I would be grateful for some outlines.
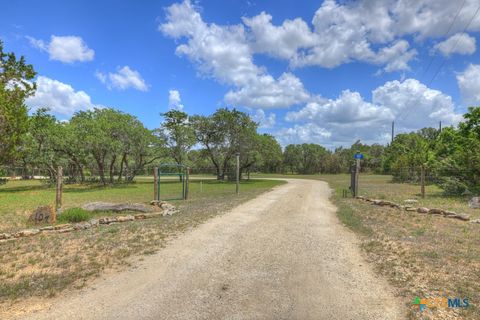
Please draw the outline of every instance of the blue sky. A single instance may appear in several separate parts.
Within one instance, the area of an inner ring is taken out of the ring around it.
[[[358,139],[368,143],[389,141],[391,120],[395,120],[399,132],[437,125],[440,120],[446,125],[458,123],[467,106],[480,104],[480,57],[477,47],[480,24],[479,2],[475,0],[456,1],[424,0],[415,2],[370,0],[348,1],[241,1],[237,0],[205,1],[11,1],[4,4],[0,16],[0,37],[4,42],[6,50],[25,56],[38,72],[38,92],[27,102],[32,108],[49,107],[59,119],[68,119],[74,112],[98,106],[113,107],[135,115],[150,128],[158,127],[161,120],[160,113],[172,108],[180,108],[191,114],[209,114],[219,107],[236,107],[251,114],[261,125],[261,131],[275,135],[282,144],[310,142],[319,143],[329,147],[352,144]]]

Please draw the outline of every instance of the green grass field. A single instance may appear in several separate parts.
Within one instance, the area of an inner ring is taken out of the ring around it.
[[[42,205],[54,204],[55,198],[55,189],[37,180],[28,180],[24,181],[11,181],[4,185],[0,186],[0,232],[10,232],[27,226],[27,220],[32,210]],[[86,203],[95,201],[116,202],[147,203],[153,199],[153,179],[148,177],[139,177],[135,183],[129,184],[121,184],[105,187],[98,185],[65,185],[63,195],[63,206],[67,208],[78,207]],[[219,198],[235,194],[235,184],[231,182],[221,182],[211,179],[207,176],[199,176],[191,178],[189,188],[189,195],[191,199],[206,197],[215,197]],[[178,198],[181,196],[182,184],[176,179],[169,178],[162,181],[161,188],[162,199]],[[241,190],[248,193],[252,190],[271,185],[269,181],[251,181],[241,182]]]

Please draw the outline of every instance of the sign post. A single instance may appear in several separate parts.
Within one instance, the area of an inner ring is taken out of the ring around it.
[[[238,196],[239,192],[239,188],[240,172],[240,153],[237,152],[236,155],[236,193]]]
[[[364,158],[363,154],[360,153],[356,153],[354,157],[356,159],[355,174],[355,178],[354,193],[354,197],[356,197],[359,195],[358,190],[359,179],[360,167],[360,160]]]

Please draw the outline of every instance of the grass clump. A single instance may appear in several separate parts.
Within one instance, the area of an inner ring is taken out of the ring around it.
[[[83,209],[79,208],[71,208],[66,210],[57,217],[57,221],[59,222],[66,223],[76,223],[90,220],[92,218],[92,214],[89,212]]]

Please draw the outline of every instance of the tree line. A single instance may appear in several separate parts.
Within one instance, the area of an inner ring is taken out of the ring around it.
[[[393,175],[395,180],[403,182],[418,182],[422,170],[427,171],[431,182],[439,184],[447,193],[456,194],[479,191],[480,178],[480,108],[471,108],[464,116],[465,120],[456,127],[449,127],[441,131],[433,128],[425,128],[415,132],[400,134],[389,145],[353,143],[350,147],[341,147],[331,150],[315,143],[291,144],[282,148],[273,135],[258,133],[258,124],[247,114],[236,109],[220,108],[210,115],[191,115],[179,110],[171,110],[162,114],[163,120],[156,129],[149,130],[135,116],[110,108],[96,109],[76,112],[69,121],[60,121],[50,114],[47,106],[30,114],[24,100],[35,93],[36,86],[33,80],[36,74],[32,65],[27,64],[24,57],[17,58],[14,53],[5,53],[0,40],[0,166],[7,166],[41,170],[54,180],[58,166],[62,166],[67,174],[69,181],[82,183],[94,179],[105,185],[129,180],[162,163],[173,163],[190,167],[193,173],[212,173],[220,180],[234,177],[236,155],[240,154],[240,174],[249,176],[251,172],[304,174],[347,173],[351,170],[355,153],[363,153],[362,172]]]

